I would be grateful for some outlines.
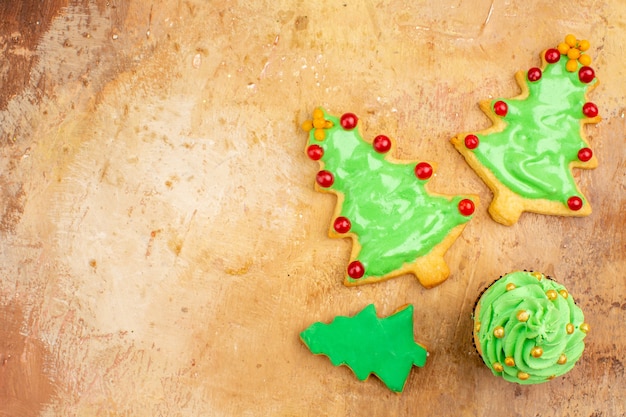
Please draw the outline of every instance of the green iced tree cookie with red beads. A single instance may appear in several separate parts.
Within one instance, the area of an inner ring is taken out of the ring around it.
[[[303,129],[309,133],[306,149],[308,157],[320,163],[321,170],[317,173],[315,186],[318,191],[336,194],[338,198],[329,233],[331,237],[353,239],[352,253],[346,269],[344,285],[356,285],[380,281],[407,273],[413,273],[426,288],[433,287],[449,277],[449,270],[443,258],[444,254],[460,234],[472,215],[478,200],[476,196],[446,196],[430,192],[425,188],[435,169],[434,163],[425,161],[403,161],[392,158],[394,142],[385,135],[378,135],[370,142],[364,140],[357,130],[358,117],[350,112],[336,118],[318,107],[313,113],[313,118],[303,123]]]
[[[585,216],[591,214],[591,206],[578,187],[571,172],[572,168],[596,168],[597,161],[584,135],[584,124],[599,122],[598,107],[587,99],[587,93],[599,84],[594,71],[590,66],[592,60],[586,52],[590,46],[587,40],[578,40],[572,35],[568,35],[563,43],[542,53],[542,68],[535,67],[516,73],[516,79],[522,91],[519,96],[509,99],[498,99],[480,102],[481,108],[494,124],[490,128],[477,132],[462,133],[451,139],[452,143],[493,192],[494,196],[489,211],[494,220],[505,225],[511,225],[517,222],[522,212],[527,211],[551,215],[574,216]]]
[[[338,316],[329,324],[318,322],[311,325],[300,334],[301,339],[313,354],[325,354],[335,366],[346,365],[354,372],[358,379],[365,380],[373,373],[392,391],[401,392],[413,366],[424,367],[428,353],[424,347],[414,341],[413,330],[413,305],[406,305],[393,314],[385,318],[378,318],[373,304],[366,307],[353,317]]]

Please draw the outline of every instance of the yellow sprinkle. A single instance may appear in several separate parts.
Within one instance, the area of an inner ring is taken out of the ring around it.
[[[320,129],[325,127],[326,121],[322,118],[314,118],[313,121],[313,127],[317,128],[315,129]]]
[[[568,298],[568,294],[567,290],[563,289],[559,291],[559,294],[564,298]]]
[[[590,42],[587,40],[580,40],[578,44],[579,48],[581,51],[585,51],[589,49],[590,45]]]
[[[334,125],[332,121],[331,120],[327,120],[326,119],[324,128],[327,129],[332,128]]]
[[[307,132],[308,132],[313,128],[313,124],[311,120],[306,120],[306,121],[302,123],[302,129]]]
[[[498,326],[494,329],[493,334],[496,338],[503,338],[505,334],[505,331],[503,327],[499,326]]]
[[[519,310],[516,316],[518,320],[522,322],[526,322],[529,318],[530,314],[526,311],[524,310]]]
[[[578,62],[575,60],[569,60],[566,64],[566,70],[570,72],[574,72],[577,70],[578,66]]]
[[[570,48],[570,46],[565,43],[560,43],[557,47],[557,48],[562,55],[566,55],[568,52]]]
[[[525,372],[519,371],[517,375],[518,379],[523,380],[527,380],[530,376],[529,374]]]
[[[314,132],[314,138],[319,141],[323,141],[325,138],[325,131],[322,129],[316,129]]]
[[[578,59],[578,60],[582,65],[587,66],[591,65],[592,60],[590,56],[586,54],[582,54]]]
[[[504,368],[500,363],[497,362],[492,364],[492,368],[497,372],[501,372],[505,369]]]
[[[575,36],[571,34],[568,34],[565,38],[565,43],[571,47],[575,47],[577,43],[577,40]]]
[[[537,346],[532,349],[531,350],[531,355],[536,358],[537,358],[541,357],[543,353],[543,349],[541,347]]]
[[[552,375],[548,377],[547,376],[547,380],[552,380],[557,377],[555,376],[557,375]]]
[[[573,334],[573,333],[575,329],[574,325],[572,323],[568,323],[566,326],[566,332],[569,334]]]
[[[476,322],[475,325],[475,332],[479,332],[481,327],[481,323],[480,322]]]
[[[567,358],[565,354],[561,354],[558,359],[557,362],[557,364],[562,365],[566,363],[567,362]]]
[[[323,119],[324,117],[324,113],[321,108],[316,108],[313,112],[313,118],[316,119]]]
[[[506,288],[507,291],[510,291],[516,288],[516,285],[513,283],[508,283],[505,288]]]
[[[588,323],[582,323],[579,327],[579,328],[582,332],[587,333],[590,331],[590,327]]]
[[[514,367],[515,365],[515,361],[513,357],[506,357],[505,360],[505,364],[510,367]]]
[[[539,272],[535,272],[537,271],[531,273],[531,275],[535,277],[537,280],[541,281],[541,280],[543,276],[544,275]]]
[[[579,50],[575,48],[571,48],[567,53],[568,58],[576,60],[577,59],[580,57],[580,52]]]
[[[554,290],[548,290],[547,292],[546,290],[546,295],[548,298],[548,299],[552,300],[552,301],[557,299],[557,292]]]

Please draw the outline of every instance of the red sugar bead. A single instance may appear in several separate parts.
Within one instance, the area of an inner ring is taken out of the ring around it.
[[[355,279],[359,279],[363,277],[365,272],[364,266],[363,265],[360,261],[356,260],[352,262],[348,265],[348,267],[347,272],[350,278]]]
[[[375,137],[373,142],[373,146],[376,152],[381,153],[385,153],[389,151],[391,147],[391,141],[388,136],[383,135],[379,135]]]
[[[494,103],[494,112],[498,115],[503,117],[507,114],[508,110],[508,105],[503,101],[498,101]]]
[[[596,117],[598,114],[598,110],[597,106],[593,103],[592,102],[588,102],[583,105],[583,114],[586,116],[590,118]]]
[[[358,118],[355,114],[351,113],[346,113],[341,116],[340,123],[343,128],[347,130],[350,130],[355,128],[358,122]]]
[[[547,50],[545,54],[545,58],[546,62],[551,63],[555,63],[559,61],[561,55],[558,49],[552,48]]]
[[[433,169],[431,165],[429,163],[425,162],[421,162],[416,165],[414,170],[416,175],[418,179],[423,180],[429,179],[432,175],[433,173]]]
[[[588,161],[593,157],[593,153],[591,149],[584,147],[586,148],[581,148],[578,152],[578,159],[583,162],[587,162]]]
[[[581,209],[583,204],[583,202],[581,198],[577,196],[572,196],[567,200],[567,204],[571,211],[577,211]]]
[[[348,218],[339,216],[335,219],[333,227],[336,232],[342,234],[347,233],[351,228],[351,223]]]
[[[464,199],[459,202],[458,207],[459,212],[464,216],[468,216],[474,213],[475,207],[473,201],[468,199]]]
[[[534,82],[538,81],[542,76],[542,70],[536,67],[532,67],[534,68],[529,69],[527,75],[529,81]]]
[[[466,136],[464,141],[465,143],[466,148],[470,149],[475,149],[479,144],[479,140],[477,136],[472,134]]]
[[[334,182],[334,177],[332,173],[326,170],[322,170],[317,173],[316,178],[317,183],[322,187],[326,188],[332,186]]]
[[[579,69],[579,80],[584,83],[589,83],[595,78],[595,74],[594,70],[590,67],[586,66],[584,66]]]
[[[307,154],[309,158],[316,161],[322,158],[322,157],[324,153],[323,148],[318,145],[315,144],[311,145],[307,148]]]

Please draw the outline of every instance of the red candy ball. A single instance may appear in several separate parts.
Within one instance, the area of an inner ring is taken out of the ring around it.
[[[465,143],[466,148],[470,149],[475,149],[479,144],[479,140],[477,136],[472,134],[466,136],[464,141]]]
[[[529,81],[534,82],[538,81],[542,76],[542,70],[536,67],[532,67],[534,68],[529,69],[527,75]]]
[[[359,279],[363,277],[365,272],[364,266],[363,265],[360,261],[356,260],[352,262],[348,265],[348,267],[347,272],[349,277],[353,279]]]
[[[552,48],[553,49],[548,49],[545,54],[545,58],[546,62],[551,63],[555,63],[559,61],[561,55],[558,49]]]
[[[420,180],[424,180],[428,179],[432,176],[433,172],[433,170],[432,166],[428,163],[424,162],[421,162],[416,165],[415,170],[415,174]]]
[[[373,146],[376,152],[381,153],[385,153],[389,151],[391,147],[391,141],[387,136],[383,135],[379,135],[375,137],[373,142]]]
[[[577,196],[572,196],[567,200],[567,204],[571,211],[577,211],[581,209],[583,204],[583,202],[581,198]]]
[[[358,118],[355,114],[351,113],[346,113],[341,116],[340,123],[343,128],[347,130],[350,130],[355,128],[358,122]]]
[[[503,117],[507,114],[508,110],[508,105],[503,101],[498,101],[494,103],[494,112],[498,115]]]
[[[584,83],[590,83],[595,78],[595,74],[594,70],[590,67],[586,66],[584,66],[579,69],[579,80]]]
[[[322,158],[322,157],[324,153],[323,148],[318,145],[315,144],[311,145],[307,148],[307,154],[309,158],[316,161]]]
[[[468,216],[474,213],[475,207],[473,201],[468,199],[464,199],[459,202],[458,207],[459,212],[464,216]]]
[[[578,159],[583,162],[587,162],[588,161],[593,157],[593,153],[591,149],[589,148],[581,148],[578,153]]]
[[[334,226],[333,224],[334,230],[338,233],[343,234],[348,232],[351,228],[351,222],[345,217],[337,217],[334,222]]]
[[[583,114],[588,117],[591,118],[596,117],[598,114],[598,110],[597,106],[593,103],[592,102],[588,102],[583,105]]]
[[[317,183],[322,187],[326,188],[332,186],[334,182],[334,177],[332,173],[326,170],[322,170],[317,173],[316,178]]]

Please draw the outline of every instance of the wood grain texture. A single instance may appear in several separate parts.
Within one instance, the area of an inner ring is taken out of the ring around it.
[[[423,2],[395,1],[159,1],[55,2],[40,34],[18,48],[9,44],[13,32],[28,33],[34,14],[1,9],[1,40],[3,96],[0,102],[0,339],[0,415],[81,416],[343,416],[347,415],[538,416],[625,416],[624,353],[626,349],[626,222],[626,166],[623,45],[626,40],[626,5],[619,1],[506,1],[495,0]],[[347,289],[341,282],[350,242],[326,237],[335,197],[313,191],[316,165],[304,156],[305,135],[298,126],[320,104],[334,114],[350,111],[359,115],[364,138],[384,133],[397,140],[396,158],[436,160],[439,169],[428,185],[435,192],[479,194],[482,205],[445,258],[452,272],[448,281],[428,291],[409,275],[378,284]],[[562,218],[525,214],[509,228],[491,221],[486,210],[492,195],[448,141],[455,133],[482,129],[490,124],[476,104],[484,98],[517,96],[514,72],[540,64],[539,52],[560,42],[569,32],[589,40],[600,85],[591,93],[604,121],[585,128],[600,165],[594,171],[576,170],[576,179],[595,210],[589,218]],[[569,375],[541,386],[518,386],[493,377],[472,348],[470,311],[479,292],[502,273],[527,268],[538,269],[565,284],[583,310],[592,329],[583,358]],[[388,391],[375,377],[360,383],[346,367],[334,368],[326,358],[312,355],[297,337],[309,324],[355,313],[371,302],[384,317],[406,303],[415,304],[415,336],[431,353],[425,368],[414,369],[401,396]],[[20,74],[9,68],[18,56],[30,57]]]

